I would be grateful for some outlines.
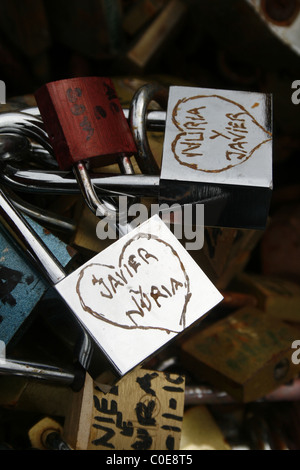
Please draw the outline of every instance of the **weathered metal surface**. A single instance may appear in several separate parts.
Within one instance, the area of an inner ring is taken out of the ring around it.
[[[197,377],[201,377],[221,390],[225,390],[238,401],[247,402],[259,399],[273,390],[280,385],[286,383],[298,375],[299,365],[293,363],[291,346],[293,342],[299,335],[299,330],[277,319],[265,315],[263,311],[248,307],[241,309],[201,331],[197,332],[182,345],[183,358],[188,369],[193,371]]]
[[[285,44],[298,54],[300,54],[300,16],[299,12],[300,6],[298,0],[287,0],[283,2],[278,0],[245,0],[250,4],[272,32],[276,36]]]
[[[235,286],[238,286],[238,291],[251,294],[257,299],[257,307],[264,311],[267,315],[278,318],[284,321],[296,322],[300,323],[300,288],[299,284],[282,277],[262,275],[257,274],[241,273],[234,281]]]

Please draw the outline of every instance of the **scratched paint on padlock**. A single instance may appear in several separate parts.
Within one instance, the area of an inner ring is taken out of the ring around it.
[[[218,90],[184,87],[170,87],[161,178],[169,179],[234,184],[270,187],[272,179],[272,143],[270,108],[270,96],[262,94],[236,91]]]
[[[223,299],[221,295],[172,233],[157,215],[146,222],[104,250],[55,286],[79,319],[121,374],[125,373],[145,359],[205,314]]]
[[[137,368],[118,382],[107,395],[94,385],[92,421],[88,449],[93,450],[175,450],[179,448],[183,418],[184,402],[185,378],[178,374],[173,374],[148,370]]]
[[[7,344],[11,341],[49,286],[42,276],[35,271],[25,257],[15,247],[7,236],[0,231],[0,340]],[[28,217],[25,217],[27,221],[50,249],[56,254],[57,258],[64,267],[70,261],[71,257],[65,244],[48,232],[42,227]]]

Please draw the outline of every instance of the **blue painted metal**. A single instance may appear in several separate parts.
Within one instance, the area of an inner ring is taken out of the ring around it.
[[[8,345],[18,332],[23,324],[28,318],[35,307],[43,295],[49,289],[49,284],[44,280],[43,276],[34,269],[23,254],[14,245],[0,226],[0,340]],[[52,252],[63,267],[67,265],[72,257],[68,250],[67,245],[36,222],[24,215],[24,217]]]

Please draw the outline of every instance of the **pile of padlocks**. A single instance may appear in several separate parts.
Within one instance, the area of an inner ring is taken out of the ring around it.
[[[254,409],[253,405],[292,401],[292,394],[297,393],[299,366],[292,354],[300,332],[288,322],[298,321],[296,309],[290,304],[300,293],[296,283],[246,274],[244,269],[267,225],[272,191],[272,96],[259,93],[173,86],[168,89],[154,82],[138,86],[127,108],[122,105],[113,81],[103,76],[52,81],[39,89],[31,103],[0,114],[0,250],[0,338],[4,351],[0,360],[1,386],[0,396],[4,425],[12,409],[19,416],[30,412],[30,419],[24,418],[28,448],[84,450],[172,450],[288,447],[286,436],[271,435],[267,408]],[[1,434],[2,448],[16,445],[2,427]],[[272,413],[272,421],[280,419]]]

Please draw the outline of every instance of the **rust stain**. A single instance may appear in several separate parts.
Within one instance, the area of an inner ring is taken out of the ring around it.
[[[283,2],[279,0],[261,0],[260,12],[265,18],[269,22],[278,26],[287,27],[291,25],[296,19],[298,17],[300,5],[298,0],[290,0]]]
[[[73,257],[77,254],[77,250],[76,250],[72,247],[69,245],[67,245],[66,248],[67,251],[70,256]]]

